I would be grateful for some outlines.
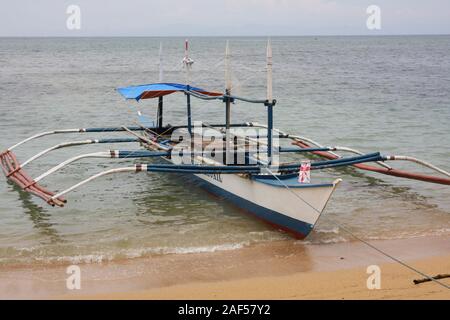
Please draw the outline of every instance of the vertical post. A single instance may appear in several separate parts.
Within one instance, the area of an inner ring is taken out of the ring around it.
[[[231,98],[227,97],[225,97],[226,113],[226,118],[225,116],[226,124],[226,129],[229,130],[231,125]],[[231,91],[227,90],[225,92],[227,96],[229,96]]]
[[[267,150],[268,164],[272,164],[272,159],[273,139],[272,135],[273,127],[273,103],[269,102],[265,105],[267,106],[268,122],[268,126],[267,130],[268,130],[267,136],[268,142],[267,141],[268,152]]]
[[[159,82],[163,82],[163,49],[162,42],[160,42],[159,57]]]
[[[192,129],[191,112],[191,105],[190,94],[188,93],[186,94],[187,100],[187,117],[188,131],[191,136],[192,134]],[[190,89],[190,87],[188,84],[187,86],[187,90],[189,93]]]
[[[163,96],[159,97],[158,103],[157,120],[157,126],[160,130],[163,126]]]
[[[158,101],[157,118],[157,126],[160,130],[161,129],[163,125],[163,97],[161,96]],[[162,83],[163,81],[163,51],[162,42],[160,42],[159,55],[159,82]]]
[[[268,165],[272,164],[273,138],[272,134],[273,128],[273,107],[275,103],[273,99],[272,78],[272,51],[270,39],[269,38],[267,45],[267,100],[265,104],[267,106],[268,124],[268,131],[267,135],[268,143],[267,141],[268,147],[267,155],[268,159]]]
[[[228,39],[226,43],[225,58],[225,92],[227,96],[231,96],[231,86],[232,88],[231,79],[231,75],[230,54],[229,43]],[[230,97],[225,99],[226,107],[226,127],[227,131],[230,127],[231,117],[231,101]]]
[[[192,137],[192,130],[191,111],[191,103],[189,91],[190,91],[190,72],[192,65],[195,62],[190,58],[189,57],[189,46],[187,38],[185,41],[185,56],[183,60],[183,63],[186,69],[186,89],[187,103],[188,131]]]
[[[231,95],[231,76],[230,55],[229,42],[228,39],[226,43],[225,58],[225,94],[226,96],[224,100],[226,108],[225,113],[225,123],[226,135],[225,139],[226,147],[226,164],[229,164],[231,159],[230,148],[230,138],[231,132],[230,134],[231,120],[231,104],[232,100],[229,96]]]

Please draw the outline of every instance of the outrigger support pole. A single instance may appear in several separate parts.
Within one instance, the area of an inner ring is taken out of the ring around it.
[[[87,158],[115,158],[119,159],[132,158],[142,158],[157,157],[168,156],[171,154],[167,151],[157,152],[153,151],[141,150],[128,151],[116,150],[108,150],[110,151],[99,152],[86,154],[82,154],[71,158],[55,166],[39,176],[32,180],[36,183],[66,166],[76,161]]]
[[[132,172],[152,172],[181,173],[204,174],[215,174],[219,173],[226,174],[245,173],[258,175],[265,172],[267,168],[272,169],[272,167],[262,167],[258,165],[250,166],[228,165],[217,166],[213,165],[185,165],[163,164],[137,164],[132,167],[117,168],[104,171],[90,177],[52,196],[48,202],[49,204],[54,205],[51,200],[61,197],[70,192],[91,181],[106,175],[117,173]],[[374,153],[356,157],[333,160],[313,162],[311,165],[312,169],[324,169],[333,167],[337,167],[349,165],[356,163],[370,162],[381,159],[381,155],[378,153]],[[299,169],[299,164],[292,164],[290,165],[284,165],[276,168],[277,170],[291,172]]]
[[[84,145],[92,144],[123,143],[130,143],[142,141],[137,138],[112,138],[110,139],[94,139],[79,141],[73,141],[61,143],[44,150],[35,155],[23,162],[20,166],[22,168],[39,158],[49,153],[54,150],[70,147]]]
[[[16,148],[30,141],[46,136],[58,134],[75,133],[98,133],[121,132],[126,130],[121,127],[95,127],[91,128],[87,128],[67,129],[63,129],[50,131],[39,133],[25,139],[10,147],[6,150],[0,154],[0,155],[5,152],[11,151]],[[155,129],[150,127],[128,127],[128,130],[135,131],[143,131],[149,129]]]

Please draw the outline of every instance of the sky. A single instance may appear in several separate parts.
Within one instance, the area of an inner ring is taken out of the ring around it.
[[[2,0],[0,4],[0,37],[13,36],[259,36],[296,35],[339,35],[450,34],[450,0],[260,0],[166,0],[162,1],[146,0]],[[366,11],[371,4],[380,8],[380,29],[368,29],[366,22],[370,15]],[[77,5],[80,11],[80,29],[67,28],[67,21],[70,17],[66,10],[71,5]]]

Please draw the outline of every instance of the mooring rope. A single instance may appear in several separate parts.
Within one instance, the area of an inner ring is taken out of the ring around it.
[[[395,257],[372,244],[356,235],[345,226],[339,223],[333,219],[327,216],[328,219],[333,223],[346,232],[351,236],[357,240],[361,242],[380,253],[386,257],[400,264],[418,274],[436,283],[445,288],[450,290],[450,286],[430,276],[408,264]],[[296,197],[302,201],[307,204],[312,208],[318,213],[320,214],[322,213],[293,191],[280,179],[269,169],[265,168],[272,175],[288,190]]]
[[[320,215],[323,213],[320,211],[307,201],[300,196],[294,192],[276,175],[266,166],[262,167],[262,168],[268,172],[273,176],[285,187],[294,195],[310,207]]]

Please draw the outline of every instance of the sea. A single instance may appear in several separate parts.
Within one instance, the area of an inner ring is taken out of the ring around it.
[[[65,263],[95,263],[154,256],[234,250],[263,243],[286,241],[319,245],[355,241],[348,231],[365,240],[414,238],[450,234],[450,187],[343,168],[327,170],[319,174],[321,179],[343,179],[314,230],[305,240],[298,240],[246,214],[225,200],[205,192],[189,176],[162,173],[126,174],[103,177],[66,196],[69,203],[63,208],[50,207],[40,199],[23,192],[0,175],[0,266],[35,265]],[[274,97],[277,101],[273,125],[281,130],[310,138],[327,146],[348,146],[366,153],[377,151],[387,155],[407,155],[428,161],[450,172],[450,36],[342,36],[272,37]],[[0,151],[36,133],[58,129],[134,125],[139,111],[154,119],[157,105],[156,100],[126,101],[116,92],[116,87],[159,82],[160,44],[162,48],[163,81],[186,83],[186,74],[182,64],[185,38],[178,37],[118,37],[114,38],[0,38]],[[235,95],[259,99],[266,98],[266,37],[190,37],[190,56],[194,61],[190,77],[191,84],[210,90],[223,90],[225,79],[224,47],[229,40],[233,91]],[[84,159],[41,181],[50,191],[62,190],[100,171],[130,165],[135,160],[99,159]],[[54,151],[29,165],[27,171],[34,177],[74,155],[112,149],[132,150],[138,147],[132,144],[82,146]],[[15,149],[18,159],[23,161],[42,150],[61,142],[128,135],[99,133],[56,135],[36,140]],[[194,121],[224,122],[224,103],[192,100]],[[263,106],[238,102],[232,106],[232,122],[267,122],[266,112]],[[185,96],[179,94],[166,97],[164,121],[173,125],[186,124]],[[391,164],[400,169],[431,173],[428,169],[402,162]],[[297,206],[294,198],[287,206]],[[313,182],[318,176],[312,171]]]

